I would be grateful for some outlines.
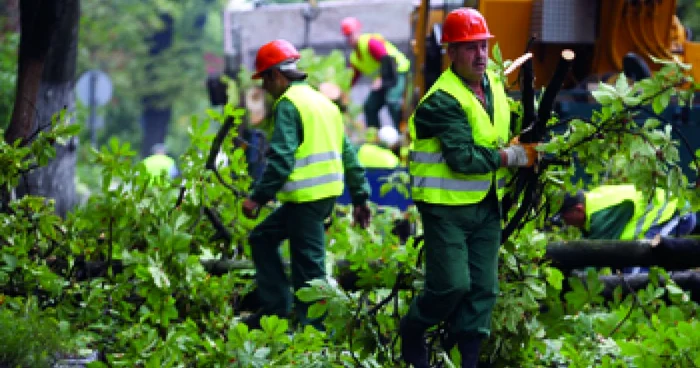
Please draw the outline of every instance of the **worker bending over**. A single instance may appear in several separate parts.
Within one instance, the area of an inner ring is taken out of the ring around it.
[[[367,127],[380,128],[379,113],[382,107],[386,105],[388,109],[395,128],[399,129],[402,116],[403,95],[406,85],[406,77],[410,67],[410,60],[391,43],[378,34],[361,33],[361,24],[357,18],[349,17],[342,20],[341,29],[348,45],[352,47],[350,58],[350,63],[354,71],[352,83],[356,83],[361,74],[373,79],[371,91],[364,103],[364,114]]]

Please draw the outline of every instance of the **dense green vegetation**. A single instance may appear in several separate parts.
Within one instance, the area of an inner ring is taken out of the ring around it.
[[[137,145],[140,86],[131,79],[142,75],[145,46],[138,44],[143,27],[159,26],[150,6],[126,1],[118,17],[85,19],[81,37],[92,38],[90,51],[83,49],[81,69],[99,65],[109,70],[116,85],[124,86],[106,109],[108,122],[99,151],[84,147],[79,165],[92,193],[66,219],[54,215],[51,200],[29,196],[11,202],[0,214],[0,365],[50,366],[59,354],[79,354],[98,350],[108,363],[95,362],[90,366],[379,367],[397,366],[398,348],[395,338],[398,320],[423,280],[419,257],[421,227],[415,212],[373,207],[374,219],[367,232],[352,226],[348,209],[341,206],[328,232],[329,268],[336,277],[335,260],[347,259],[364,289],[347,291],[323,279],[298,293],[301,299],[316,302],[309,312],[315,316],[327,313],[325,333],[293,326],[286,320],[271,317],[263,321],[263,330],[249,331],[238,319],[245,310],[244,296],[252,290],[251,269],[242,267],[220,276],[207,272],[206,261],[228,258],[243,264],[248,260],[246,237],[253,224],[239,213],[241,196],[250,187],[243,150],[234,144],[234,132],[220,147],[229,159],[229,167],[218,167],[223,183],[206,166],[215,133],[228,117],[240,125],[243,112],[232,104],[223,109],[208,109],[204,88],[185,95],[166,81],[195,85],[201,76],[180,73],[179,66],[163,64],[165,76],[160,87],[175,90],[172,100],[178,112],[170,140],[177,142],[182,177],[175,181],[151,183],[140,165]],[[493,317],[494,331],[481,359],[497,367],[700,367],[700,336],[696,304],[676,284],[652,282],[645,290],[624,297],[621,289],[611,301],[603,299],[596,271],[590,271],[584,281],[568,277],[542,259],[547,241],[578,236],[569,232],[543,232],[544,214],[533,214],[532,219],[501,248],[501,295]],[[615,85],[601,85],[594,96],[603,106],[590,120],[572,120],[571,128],[555,136],[543,150],[565,158],[576,154],[595,182],[632,181],[644,189],[659,184],[700,209],[700,195],[677,166],[679,143],[672,140],[667,126],[653,118],[638,127],[628,123],[643,105],[659,113],[672,101],[688,103],[697,86],[678,90],[684,66],[670,63],[653,78],[630,86],[621,79]],[[0,141],[0,187],[14,188],[21,173],[46,163],[54,154],[53,144],[78,133],[79,125],[65,125],[65,119],[57,119],[53,130],[42,133],[29,147],[11,147]],[[339,55],[314,59],[307,50],[312,84],[330,77],[347,89]],[[561,189],[572,189],[573,167],[552,167],[542,173],[547,201],[555,208]],[[0,86],[12,85],[14,35],[6,35],[0,47]],[[396,219],[408,219],[418,225],[416,235],[403,244],[391,231]],[[444,351],[437,340],[438,330],[432,332],[434,359],[448,366],[459,363],[455,351]],[[110,14],[111,2],[86,2],[83,14]],[[231,238],[223,239],[205,213],[215,211]],[[0,107],[11,106],[12,96],[0,87]],[[394,294],[392,288],[399,279],[410,286]],[[666,271],[652,268],[652,275],[666,276]]]
[[[417,224],[417,236],[422,233],[414,210],[403,213],[395,209],[373,207],[375,216],[367,232],[352,226],[349,211],[341,205],[328,232],[329,267],[337,277],[336,260],[345,259],[359,276],[360,291],[342,290],[335,282],[320,280],[297,293],[302,300],[315,301],[310,316],[327,314],[325,334],[308,327],[302,330],[279,318],[264,319],[262,330],[250,331],[238,319],[245,312],[243,298],[252,288],[249,269],[239,267],[220,276],[209,273],[203,263],[227,256],[241,263],[248,259],[246,236],[254,223],[241,217],[240,197],[249,187],[243,151],[227,138],[221,147],[231,164],[217,169],[224,181],[205,168],[212,144],[211,124],[220,125],[228,118],[240,125],[243,111],[229,104],[222,113],[210,109],[206,118],[192,117],[188,131],[190,144],[181,157],[182,179],[151,183],[130,144],[113,139],[98,151],[88,151],[88,160],[97,178],[97,188],[83,204],[64,219],[53,214],[52,201],[30,196],[13,201],[0,216],[0,306],[4,317],[51,321],[36,336],[46,336],[46,347],[62,352],[100,351],[109,365],[131,366],[346,367],[384,367],[397,365],[396,325],[422,280],[418,236],[403,243],[391,232],[395,220],[405,218]],[[544,219],[541,213],[506,242],[501,252],[501,295],[493,317],[493,334],[481,358],[495,366],[646,367],[670,366],[689,367],[700,364],[697,306],[677,285],[654,283],[636,294],[623,296],[620,289],[613,300],[604,300],[595,270],[584,281],[566,276],[542,259],[546,242],[576,235],[569,233],[539,231]],[[700,197],[677,168],[678,149],[665,128],[652,119],[642,126],[621,125],[636,114],[638,105],[650,105],[658,113],[673,99],[689,100],[688,90],[676,90],[683,66],[671,63],[652,79],[630,86],[621,79],[616,85],[601,85],[595,96],[604,107],[589,121],[577,120],[543,149],[567,157],[575,151],[595,180],[614,181],[625,176],[643,188],[659,184],[700,208]],[[35,164],[42,164],[54,154],[51,143],[76,133],[76,126],[57,119],[53,130],[40,134],[30,147],[15,148],[0,143],[0,162],[10,163],[11,170],[2,172],[0,183],[5,189],[16,184],[18,174]],[[554,203],[574,169],[570,167],[553,167],[543,172],[548,200]],[[441,347],[435,330],[432,348],[437,361],[455,365],[459,357]],[[205,212],[215,211],[231,238],[223,241]],[[326,70],[322,57],[308,69],[317,74]],[[390,291],[398,281],[409,284],[408,290]],[[40,359],[29,346],[23,359]],[[12,334],[12,344],[21,344],[24,334]],[[665,275],[663,270],[653,269],[652,274]],[[502,64],[496,51],[496,67]]]

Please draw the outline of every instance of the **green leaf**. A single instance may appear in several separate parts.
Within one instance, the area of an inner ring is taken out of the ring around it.
[[[652,107],[655,113],[660,114],[665,110],[669,103],[671,98],[672,90],[670,89],[663,92],[654,98],[652,102]]]
[[[8,272],[13,272],[17,265],[17,257],[11,254],[6,253],[2,253],[2,257],[5,264],[2,268],[4,270]]]
[[[148,269],[153,280],[156,286],[162,289],[166,289],[170,286],[170,282],[167,275],[159,266],[155,265],[149,265]]]
[[[328,306],[326,302],[324,301],[320,301],[311,305],[308,309],[307,314],[308,318],[312,319],[316,319],[323,316],[326,311],[328,310]]]
[[[546,279],[548,284],[557,290],[562,290],[562,286],[564,277],[563,273],[559,270],[555,268],[551,267],[547,267],[545,273],[546,271]]]

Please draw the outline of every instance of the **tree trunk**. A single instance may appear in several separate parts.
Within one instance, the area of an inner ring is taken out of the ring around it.
[[[6,23],[2,27],[4,31],[19,32],[19,0],[5,0],[4,4],[0,5],[0,14],[4,14],[6,17]]]
[[[11,121],[5,136],[6,142],[13,142],[19,139],[25,144],[31,141],[39,130],[50,128],[52,117],[63,109],[71,112],[75,107],[74,90],[80,8],[80,0],[21,0],[20,5],[21,30],[18,75],[15,103]],[[55,199],[57,213],[64,215],[75,204],[75,189],[74,182],[76,157],[75,152],[76,143],[72,140],[67,146],[56,145],[56,157],[45,167],[38,168],[22,178],[17,190],[19,196],[31,194]]]
[[[614,240],[581,240],[564,242],[548,243],[545,257],[552,260],[554,266],[563,270],[569,270],[588,267],[609,267],[619,269],[636,266],[644,267],[659,266],[669,270],[679,270],[700,267],[700,239],[692,238],[660,238],[651,240],[628,241]]]

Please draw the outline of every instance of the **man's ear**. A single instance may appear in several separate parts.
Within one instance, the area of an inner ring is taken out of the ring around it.
[[[448,44],[446,50],[447,54],[450,59],[450,60],[454,60],[455,56],[455,52],[456,48],[453,44]]]

